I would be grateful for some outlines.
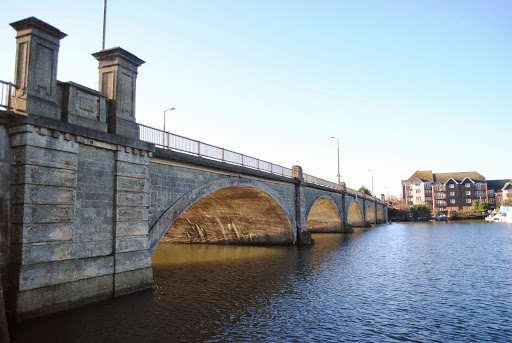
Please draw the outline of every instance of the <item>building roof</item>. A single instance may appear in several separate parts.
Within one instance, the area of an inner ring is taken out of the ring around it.
[[[512,181],[512,179],[502,179],[498,180],[489,180],[487,181],[487,185],[488,189],[499,190],[503,189],[504,188],[506,183],[508,183]]]
[[[486,182],[486,180],[484,176],[479,173],[475,171],[471,171],[469,172],[463,172],[441,173],[434,173],[434,181],[440,183],[445,184],[450,178],[455,180],[457,183],[461,183],[466,177],[470,179],[475,182]]]
[[[434,180],[433,174],[431,170],[429,171],[420,171],[418,170],[408,179],[404,181],[409,182],[413,182],[417,180],[418,179],[423,180],[421,181],[433,182]]]

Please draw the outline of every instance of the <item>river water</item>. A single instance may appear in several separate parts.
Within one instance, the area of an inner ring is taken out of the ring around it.
[[[267,247],[184,245],[160,245],[153,256],[154,290],[104,301],[61,313],[25,322],[17,327],[18,342],[399,342],[512,342],[512,223],[455,222],[451,223],[415,223],[384,225],[351,234],[314,234],[315,245],[311,247]]]

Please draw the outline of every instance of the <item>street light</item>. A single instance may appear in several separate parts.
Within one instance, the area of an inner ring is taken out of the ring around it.
[[[337,151],[338,167],[338,175],[337,173],[338,184],[340,184],[340,163],[339,146],[339,138],[334,136],[329,138],[333,139],[336,138],[337,142]]]
[[[169,111],[176,109],[174,108],[176,107],[172,107],[170,108],[165,110],[164,113],[164,131],[166,131],[166,112]]]
[[[374,196],[374,192],[373,194],[374,191],[373,186],[373,170],[367,170],[372,173],[372,196]]]
[[[171,108],[165,110],[164,113],[164,124],[163,141],[163,146],[167,146],[168,148],[169,142],[169,134],[166,135],[166,114],[167,111],[171,111],[175,109],[175,107],[171,107]],[[167,135],[167,145],[166,142],[166,137]]]

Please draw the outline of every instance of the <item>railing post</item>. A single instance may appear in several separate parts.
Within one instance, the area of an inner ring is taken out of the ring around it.
[[[13,84],[9,82],[8,93],[7,110],[10,111],[11,109],[11,104],[12,90]]]
[[[241,154],[242,168],[244,165],[244,156],[245,155]]]
[[[222,152],[222,162],[224,162],[224,148],[221,148]]]
[[[200,154],[200,141],[198,141],[198,157],[202,156]]]

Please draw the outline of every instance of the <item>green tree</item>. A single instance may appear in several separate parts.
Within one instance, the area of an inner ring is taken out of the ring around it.
[[[358,190],[358,191],[370,196],[372,196],[372,194],[370,190],[366,187],[363,184]]]
[[[427,220],[430,219],[431,215],[430,205],[427,202],[426,204],[416,205],[411,206],[409,210],[410,213],[412,214],[413,218],[418,219],[422,218]]]
[[[472,211],[474,212],[478,211],[478,207],[479,205],[478,200],[473,200],[472,203]]]
[[[478,212],[486,212],[491,209],[493,208],[493,204],[492,204],[489,202],[481,202],[478,206]]]

